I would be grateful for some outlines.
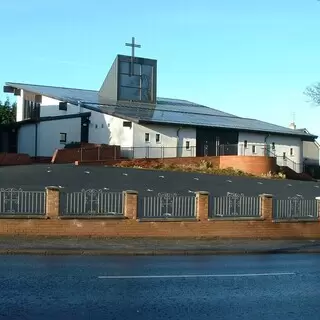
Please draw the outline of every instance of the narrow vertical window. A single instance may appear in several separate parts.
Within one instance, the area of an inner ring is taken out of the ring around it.
[[[186,141],[186,150],[190,150],[190,141]]]
[[[293,156],[294,154],[293,148],[290,148],[290,156]]]
[[[145,133],[145,142],[150,142],[150,134],[149,133]]]
[[[160,143],[161,141],[161,139],[160,134],[156,134],[156,143]]]
[[[66,143],[67,139],[67,134],[65,133],[60,133],[60,143]]]
[[[254,145],[252,145],[252,153],[255,154],[256,152],[256,146]]]
[[[244,140],[244,148],[247,148],[248,147],[248,143],[247,140]]]

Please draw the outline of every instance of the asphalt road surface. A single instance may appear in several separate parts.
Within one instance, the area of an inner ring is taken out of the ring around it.
[[[49,320],[78,319],[153,319],[192,319],[196,320],[217,319],[291,319],[319,319],[320,309],[320,255],[305,254],[279,255],[209,256],[200,256],[178,257],[174,256],[114,257],[58,256],[2,256],[0,262],[0,319],[44,319]]]
[[[79,191],[82,189],[99,189],[110,191],[137,190],[140,195],[154,196],[161,192],[176,193],[180,195],[188,195],[192,194],[196,191],[209,191],[212,195],[219,196],[226,196],[227,192],[238,193],[242,193],[246,196],[255,196],[264,193],[270,193],[279,198],[284,199],[298,195],[302,195],[306,199],[313,199],[320,195],[320,183],[288,180],[273,180],[256,178],[221,176],[195,173],[169,172],[123,168],[104,167],[92,166],[75,166],[71,164],[63,165],[51,165],[41,165],[0,167],[0,188],[19,188],[36,191],[42,190],[47,186],[60,186],[63,191],[68,192]]]

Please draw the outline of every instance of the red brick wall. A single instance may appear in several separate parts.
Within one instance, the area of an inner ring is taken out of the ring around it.
[[[271,221],[249,221],[245,220],[233,221],[197,221],[193,222],[189,221],[163,222],[140,222],[136,220],[126,219],[119,220],[109,219],[4,219],[0,219],[0,235],[16,235],[33,236],[37,235],[50,236],[81,236],[104,237],[157,237],[182,238],[186,237],[193,238],[197,237],[212,238],[231,238],[280,239],[320,239],[320,222],[275,223]]]
[[[32,164],[32,159],[26,154],[8,153],[0,153],[0,166],[19,165],[23,165]]]
[[[170,165],[171,164],[198,164],[202,161],[206,161],[211,162],[213,166],[222,169],[231,168],[240,170],[248,173],[257,174],[265,174],[269,172],[276,172],[276,159],[272,157],[254,156],[217,156],[215,157],[189,157],[175,158],[153,159],[146,159],[124,160],[126,163],[131,162],[138,166],[140,162],[141,163],[153,163],[158,162]],[[109,163],[105,163],[106,165]]]
[[[81,148],[72,148],[60,149],[56,150],[52,158],[52,163],[73,163],[76,161],[93,161],[111,159],[120,159],[120,146],[107,146],[101,145],[93,146],[85,146]]]
[[[249,173],[261,175],[259,174],[265,174],[269,172],[276,172],[276,157],[254,156],[220,156],[220,168],[223,169],[230,167]]]
[[[103,237],[125,237],[192,238],[198,237],[209,238],[235,238],[276,239],[313,239],[320,238],[320,220],[312,222],[272,222],[272,195],[261,195],[261,219],[257,220],[240,219],[236,220],[208,220],[208,194],[205,192],[197,192],[197,204],[196,217],[198,218],[193,221],[160,221],[144,222],[136,219],[137,213],[138,194],[134,191],[126,191],[124,204],[125,202],[124,214],[125,218],[119,219],[88,219],[62,218],[58,216],[59,210],[59,188],[51,187],[47,187],[46,219],[0,219],[0,235],[16,235],[33,236],[37,235],[48,236],[80,236]]]

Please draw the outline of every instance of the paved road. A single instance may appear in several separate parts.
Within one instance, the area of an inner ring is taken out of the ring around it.
[[[313,199],[320,195],[320,182],[308,182],[288,180],[272,180],[255,178],[239,177],[217,176],[195,173],[169,172],[134,169],[90,166],[86,167],[80,166],[76,166],[71,165],[43,165],[0,167],[0,188],[6,188],[19,187],[25,190],[43,190],[46,186],[51,185],[61,186],[65,192],[78,191],[82,189],[102,189],[112,191],[135,190],[139,191],[140,195],[156,195],[160,192],[164,192],[175,193],[183,195],[189,195],[196,191],[203,190],[207,191],[216,196],[224,196],[229,192],[243,193],[246,196],[254,196],[263,193],[270,193],[279,198],[285,199],[299,194],[308,199]]]
[[[187,319],[203,320],[210,319],[291,319],[319,319],[320,305],[320,255],[298,254],[294,255],[233,256],[153,257],[119,257],[3,256],[0,261],[0,319],[61,319],[133,319]]]

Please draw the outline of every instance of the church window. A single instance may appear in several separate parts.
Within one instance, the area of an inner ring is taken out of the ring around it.
[[[67,139],[67,134],[65,133],[60,133],[60,143],[66,143]]]
[[[255,154],[256,152],[256,146],[254,145],[252,145],[252,153]]]
[[[160,134],[156,134],[156,143],[160,143],[161,142],[161,138]]]
[[[248,143],[247,140],[244,140],[244,148],[247,148],[248,147]]]
[[[63,111],[67,111],[67,103],[65,102],[59,102],[59,110]]]
[[[145,142],[150,142],[150,134],[149,133],[145,133]]]
[[[149,65],[141,64],[134,63],[133,74],[131,74],[131,63],[123,61],[121,61],[119,71],[120,69],[119,80],[119,100],[127,100],[147,102],[153,101],[153,66]]]
[[[293,156],[294,154],[293,148],[290,148],[290,156]]]
[[[275,150],[275,142],[272,142],[272,150]]]
[[[132,126],[132,122],[128,121],[123,121],[123,127],[127,127],[131,128]]]
[[[31,119],[36,120],[38,120],[40,117],[40,103],[37,103],[33,101],[28,100],[24,100],[23,105],[23,120]]]
[[[186,141],[186,150],[190,150],[190,141]]]

